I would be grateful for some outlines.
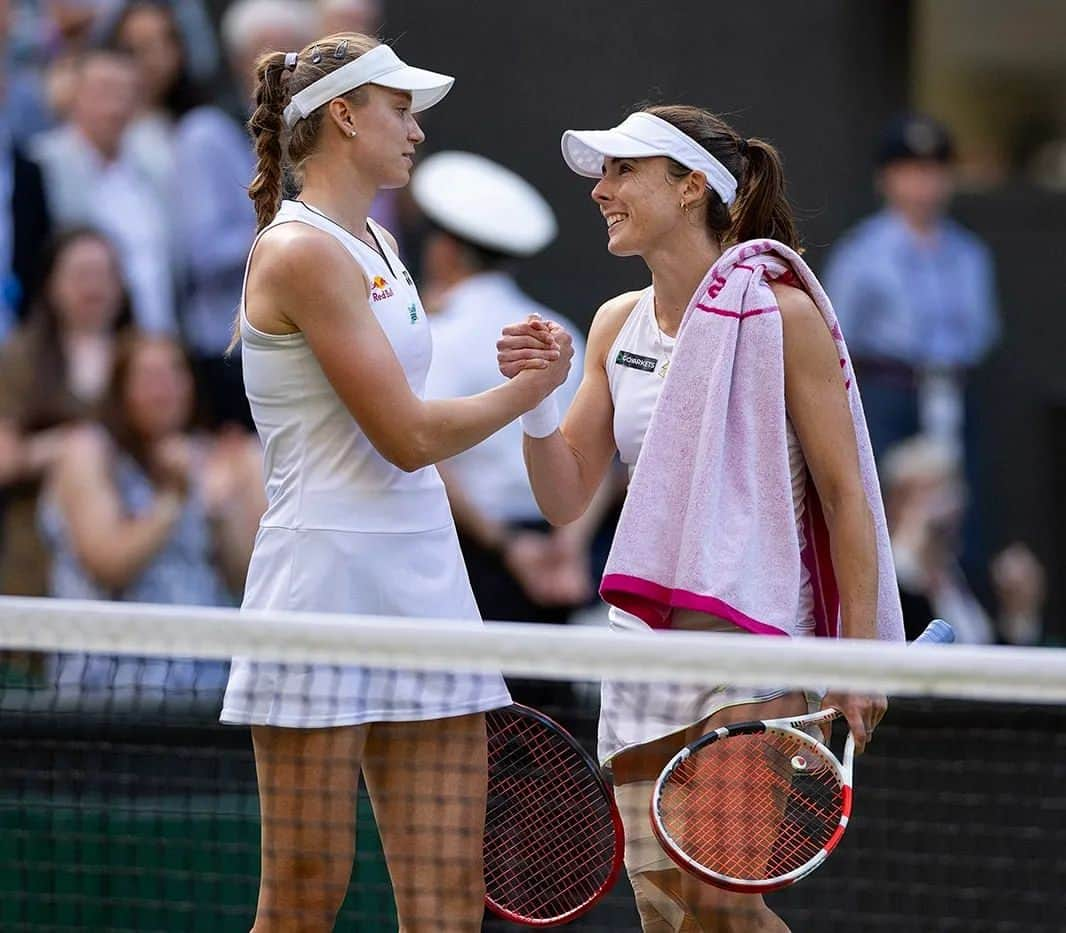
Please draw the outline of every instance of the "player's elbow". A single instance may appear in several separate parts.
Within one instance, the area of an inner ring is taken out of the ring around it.
[[[412,430],[394,438],[383,445],[379,450],[385,458],[394,466],[406,473],[413,473],[430,465],[435,462],[431,445],[428,438],[421,432],[417,430]]]

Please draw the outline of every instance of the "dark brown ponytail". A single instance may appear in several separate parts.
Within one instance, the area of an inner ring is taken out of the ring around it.
[[[644,111],[666,121],[701,145],[738,180],[737,199],[728,208],[715,191],[707,189],[706,222],[709,232],[725,247],[750,239],[773,238],[799,251],[800,243],[791,208],[786,198],[784,175],[781,160],[775,148],[767,142],[757,139],[746,140],[721,118],[703,109],[687,105],[647,106]],[[689,168],[671,160],[670,174],[676,181],[690,174]]]
[[[746,169],[736,200],[731,208],[732,218],[730,238],[736,242],[770,237],[798,250],[800,244],[792,210],[787,198],[784,172],[780,157],[775,147],[761,139],[746,140]]]

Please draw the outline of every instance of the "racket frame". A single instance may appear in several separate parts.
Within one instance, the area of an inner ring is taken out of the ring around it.
[[[668,856],[682,869],[716,887],[739,893],[761,894],[787,887],[814,871],[828,856],[838,844],[846,829],[850,819],[852,803],[852,781],[855,745],[854,738],[849,731],[842,758],[838,760],[826,743],[819,741],[800,727],[829,723],[842,715],[838,709],[829,708],[797,717],[747,721],[719,727],[681,749],[665,766],[655,784],[650,807],[653,832]],[[775,878],[755,880],[732,877],[713,871],[690,857],[673,839],[663,822],[661,810],[662,794],[675,770],[692,755],[721,740],[740,735],[763,734],[775,732],[789,737],[808,747],[831,767],[841,787],[841,805],[839,822],[820,851],[801,866]]]
[[[488,711],[486,718],[494,712],[512,712],[536,721],[559,736],[576,751],[588,769],[607,804],[614,833],[615,844],[613,860],[607,876],[597,892],[576,908],[551,918],[533,919],[514,912],[494,902],[486,889],[484,904],[497,916],[523,926],[546,928],[568,923],[588,912],[606,896],[618,879],[624,862],[624,829],[619,811],[612,791],[604,779],[600,768],[592,757],[566,729],[550,717],[538,710],[518,703],[513,703],[508,707]]]
[[[664,768],[655,784],[651,802],[651,820],[653,831],[666,853],[679,867],[708,882],[724,889],[744,893],[764,893],[785,887],[801,879],[816,869],[837,846],[850,820],[852,801],[852,781],[854,758],[854,738],[849,729],[842,760],[838,760],[825,743],[819,742],[798,727],[831,722],[843,714],[833,707],[797,717],[750,721],[721,727],[707,734],[679,751]],[[820,852],[803,865],[777,878],[757,881],[733,878],[714,872],[690,858],[672,839],[662,823],[659,805],[664,784],[679,764],[701,748],[730,735],[764,733],[769,729],[778,730],[813,747],[835,771],[842,787],[841,820]],[[952,625],[941,619],[933,619],[915,640],[914,644],[952,644],[956,639]]]

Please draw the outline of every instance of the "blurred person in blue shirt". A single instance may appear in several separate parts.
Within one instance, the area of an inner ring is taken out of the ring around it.
[[[241,98],[228,106],[204,105],[189,110],[175,126],[175,157],[180,189],[187,195],[177,199],[176,224],[184,265],[182,330],[192,358],[199,393],[206,401],[206,418],[213,425],[230,423],[253,427],[244,390],[239,353],[226,355],[241,294],[245,265],[256,231],[255,210],[246,190],[255,173],[255,156],[244,124],[250,115],[252,95],[255,83],[254,60],[266,48],[300,49],[318,33],[318,20],[312,6],[300,0],[243,0],[228,7],[221,24],[225,57]]]
[[[833,247],[823,280],[850,346],[876,457],[901,440],[920,432],[954,446],[969,464],[972,459],[973,440],[966,419],[968,377],[997,341],[999,330],[993,264],[989,250],[979,238],[946,215],[954,186],[952,141],[945,127],[924,115],[907,114],[888,125],[878,153],[878,184],[885,202],[882,210],[858,223]]]

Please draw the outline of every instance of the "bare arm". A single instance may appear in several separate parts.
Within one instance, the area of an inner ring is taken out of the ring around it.
[[[541,361],[508,383],[468,398],[424,401],[411,390],[402,367],[369,307],[368,286],[356,263],[333,237],[301,224],[285,224],[271,231],[261,240],[253,260],[248,292],[248,307],[256,309],[251,322],[267,332],[301,331],[337,394],[381,455],[401,469],[410,472],[453,456],[473,446],[534,406],[566,379],[572,347],[557,347],[559,358]]]
[[[783,326],[786,408],[799,439],[825,515],[830,538],[831,557],[841,599],[841,619],[844,636],[854,638],[875,638],[877,634],[878,561],[874,523],[862,482],[854,430],[847,393],[834,342],[815,304],[802,290],[786,286],[775,286]],[[883,695],[864,696],[830,693],[824,702],[841,710],[847,719],[860,754],[887,707]]]
[[[584,514],[601,484],[616,448],[613,430],[613,406],[606,374],[606,356],[622,324],[635,303],[636,295],[626,294],[604,304],[597,313],[590,331],[582,382],[559,430],[544,438],[524,437],[524,453],[530,481],[539,507],[547,520],[557,526],[570,524]],[[499,344],[501,370],[506,377],[518,374],[528,357],[528,324],[507,327]]]
[[[176,491],[165,491],[156,497],[149,511],[137,517],[125,517],[110,475],[110,457],[105,440],[97,432],[88,429],[71,433],[57,462],[54,489],[58,506],[62,512],[75,554],[86,570],[104,587],[115,590],[124,588],[138,575],[166,543],[181,513],[182,499]]]

